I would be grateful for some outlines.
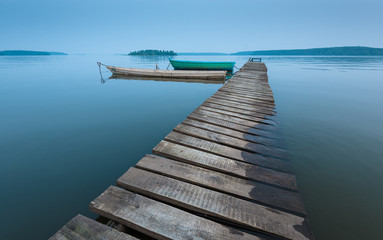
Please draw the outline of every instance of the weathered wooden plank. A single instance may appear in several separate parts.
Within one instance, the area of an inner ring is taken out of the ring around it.
[[[296,180],[294,175],[266,168],[220,156],[202,151],[167,141],[162,141],[153,149],[153,153],[162,156],[209,169],[221,172],[246,179],[250,179],[280,187],[293,190],[297,190]]]
[[[272,95],[270,94],[258,93],[250,92],[246,90],[239,90],[231,88],[220,88],[218,91],[236,94],[240,94],[242,96],[249,98],[262,99],[263,101],[267,101],[274,102],[274,99]]]
[[[269,86],[264,86],[257,84],[253,82],[246,82],[239,78],[234,77],[228,81],[227,82],[222,88],[227,88],[240,89],[261,94],[272,94],[273,91],[272,90]]]
[[[233,77],[226,82],[229,83],[224,85],[227,86],[236,86],[247,85],[252,87],[248,88],[253,91],[257,91],[261,93],[264,93],[272,91],[268,83],[269,82],[257,81],[256,79],[248,78],[244,78],[239,76],[235,76]],[[263,79],[267,79],[266,77],[262,77]],[[263,92],[259,90],[261,90],[266,90]]]
[[[224,94],[226,94],[226,93],[234,95],[235,94],[251,99],[255,99],[256,100],[260,99],[263,101],[267,101],[273,103],[274,103],[274,99],[271,95],[267,95],[254,93],[249,93],[248,91],[233,89],[226,88],[222,88],[217,91]]]
[[[274,147],[283,148],[279,146],[282,144],[279,140],[265,137],[248,134],[238,131],[230,129],[226,127],[223,127],[201,121],[196,120],[191,118],[186,118],[182,123],[203,129],[222,134],[232,137],[252,142]]]
[[[246,93],[258,95],[263,95],[268,98],[273,98],[272,89],[267,85],[269,84],[264,85],[257,82],[248,82],[243,79],[234,79],[229,81],[219,90],[224,89],[236,91],[235,90],[241,91],[245,91]]]
[[[249,101],[242,101],[244,100],[229,97],[220,95],[213,95],[207,100],[224,101],[230,102],[233,104],[240,104],[240,105],[256,107],[259,112],[272,115],[272,113],[276,114],[276,111],[274,107],[267,107],[259,105],[256,103]]]
[[[305,218],[240,199],[218,192],[174,179],[131,167],[123,176],[118,179],[117,184],[127,189],[149,197],[153,198],[196,212],[228,221],[237,224],[254,231],[260,231],[287,238],[294,239],[312,239],[307,219]]]
[[[258,81],[257,79],[251,78],[246,78],[239,76],[235,76],[233,77],[227,81],[228,84],[233,86],[236,85],[240,86],[243,85],[247,85],[252,87],[250,89],[258,91],[261,90],[271,91],[271,89],[267,81],[266,82],[262,81]],[[267,80],[267,77],[262,77],[262,79]]]
[[[133,237],[129,235],[118,231],[114,229],[103,224],[97,222],[81,215],[77,215],[55,234],[48,240],[83,240],[88,239],[103,240],[107,239],[124,240],[133,240],[138,238]]]
[[[220,90],[229,90],[240,91],[249,94],[259,95],[269,97],[273,97],[273,93],[270,88],[269,90],[263,89],[259,89],[252,87],[241,87],[240,85],[236,84],[227,84],[220,88]]]
[[[251,97],[253,96],[246,95],[242,93],[232,92],[222,91],[218,91],[214,94],[217,95],[221,95],[231,97],[238,97],[245,100],[250,100],[259,102],[263,102],[263,105],[266,106],[274,107],[275,106],[274,101],[268,100],[258,97]]]
[[[272,157],[275,158],[287,159],[287,152],[283,149],[267,146],[257,143],[247,141],[225,135],[207,130],[188,125],[181,123],[174,128],[173,131],[177,132],[202,139],[217,143],[236,148],[250,152]]]
[[[250,80],[249,82],[249,79],[240,77],[236,77],[231,79],[227,82],[227,86],[245,86],[249,89],[251,89],[255,91],[266,93],[268,93],[272,92],[271,88],[268,85],[268,83],[258,82],[260,81]]]
[[[225,84],[224,87],[220,88],[219,91],[223,91],[227,92],[227,94],[233,93],[234,94],[242,94],[246,95],[247,93],[250,97],[250,95],[254,95],[253,97],[265,98],[268,99],[273,100],[274,98],[271,88],[268,88],[260,86],[256,84],[252,84],[248,83],[248,84],[242,82],[242,83],[231,82]]]
[[[241,71],[236,72],[236,75],[243,74],[247,74],[245,73],[249,74],[251,73],[250,77],[251,76],[255,76],[259,78],[261,76],[267,76],[267,71],[261,71],[257,69],[249,68],[242,68]]]
[[[174,239],[221,239],[225,240],[238,239],[263,239],[221,224],[197,216],[160,202],[151,199],[122,189],[117,187],[111,186],[90,204],[90,209],[96,213],[118,222],[154,238],[163,240]]]
[[[241,69],[244,71],[253,70],[254,72],[254,70],[263,72],[267,72],[267,68],[265,64],[266,63],[256,62],[248,62],[244,64],[244,65]]]
[[[260,86],[269,87],[268,82],[268,78],[267,74],[257,74],[253,72],[252,75],[246,74],[245,76],[245,73],[237,72],[233,77],[228,80],[228,82],[242,83],[255,84],[259,85]]]
[[[238,109],[239,111],[241,110],[250,111],[259,114],[259,117],[263,116],[261,117],[268,119],[274,119],[276,114],[275,111],[261,109],[261,108],[254,107],[254,105],[252,105],[240,104],[240,103],[227,100],[212,98],[208,98],[203,104],[208,103],[220,105],[232,108]]]
[[[188,118],[193,119],[204,122],[213,124],[231,129],[249,134],[260,136],[268,138],[278,139],[279,136],[277,135],[272,131],[267,131],[257,128],[249,127],[235,123],[225,120],[216,116],[209,116],[203,113],[198,114],[198,112],[196,113],[191,113],[188,117]]]
[[[212,117],[231,122],[249,127],[254,128],[255,128],[266,131],[274,131],[276,130],[276,126],[272,125],[263,124],[259,122],[252,121],[230,115],[219,113],[215,111],[209,111],[205,109],[199,108],[197,108],[197,109],[193,111],[193,113]]]
[[[227,94],[223,94],[219,92],[216,92],[216,93],[212,95],[212,97],[227,100],[238,102],[245,104],[250,104],[258,107],[261,108],[269,110],[275,110],[275,105],[263,102],[262,102],[252,99],[241,98],[241,97],[237,95],[237,96]]]
[[[245,84],[251,84],[258,87],[258,88],[262,88],[261,87],[266,89],[270,88],[267,75],[252,75],[248,73],[241,73],[237,74],[228,81],[232,83]]]
[[[267,73],[263,73],[252,71],[245,72],[243,71],[239,71],[229,80],[234,81],[239,79],[241,83],[242,81],[251,82],[252,82],[265,85],[266,87],[268,84],[268,77]]]
[[[272,116],[276,115],[276,111],[273,109],[259,107],[253,104],[243,103],[236,102],[231,100],[227,100],[222,98],[211,97],[206,100],[206,102],[208,102],[224,105],[237,108],[246,110],[251,111],[258,112],[262,114],[265,114],[265,116],[269,115]]]
[[[273,122],[274,125],[276,122],[276,121],[272,119],[271,120],[269,115],[260,113],[258,112],[250,111],[227,106],[218,104],[212,103],[208,101],[205,101],[201,106],[218,109],[224,111],[232,112],[240,115],[245,115],[256,118],[263,119]]]
[[[253,85],[255,84],[246,84],[242,83],[230,82],[231,83],[227,83],[220,89],[224,89],[237,90],[244,91],[249,93],[253,93],[266,95],[269,96],[273,96],[273,93],[271,89],[269,88],[260,88],[256,86]]]
[[[306,213],[301,197],[298,193],[280,189],[266,185],[261,183],[257,183],[210,170],[184,163],[175,161],[165,158],[152,155],[147,155],[136,164],[136,167],[163,175],[186,182],[201,186],[207,188],[222,192],[227,194],[245,198],[245,199],[254,200],[262,204],[265,204],[285,210],[305,215]]]
[[[276,122],[272,120],[267,119],[254,116],[250,116],[245,114],[234,112],[228,110],[224,110],[217,108],[204,105],[201,105],[198,109],[209,111],[222,114],[225,115],[231,116],[242,119],[268,125],[272,127],[276,125]]]
[[[249,67],[244,66],[241,70],[242,71],[238,71],[236,75],[244,74],[248,74],[250,76],[267,76],[267,71],[262,71],[258,69],[253,68],[253,66],[249,66]]]
[[[253,82],[261,85],[267,86],[268,82],[268,78],[267,73],[261,73],[253,71],[244,72],[240,71],[242,72],[238,72],[233,76],[236,78],[230,80],[234,81],[239,79],[241,83],[242,82],[244,81],[249,82]]]
[[[249,72],[248,73],[242,72],[236,72],[236,74],[231,78],[228,80],[231,82],[245,83],[256,84],[260,86],[269,87],[267,73],[263,73]]]
[[[241,93],[233,92],[222,91],[218,90],[215,94],[219,94],[227,96],[238,97],[243,98],[241,99],[245,99],[252,100],[262,102],[266,105],[269,104],[270,106],[274,106],[274,100],[270,100],[263,98],[259,97],[255,97],[247,95]]]
[[[287,161],[266,157],[261,155],[243,151],[230,147],[220,144],[215,143],[198,138],[179,133],[173,131],[166,136],[165,140],[176,143],[182,145],[194,148],[211,153],[221,156],[245,162],[253,164],[260,166],[278,170],[286,172],[292,172],[291,165]]]
[[[274,99],[271,89],[266,87],[259,88],[259,86],[254,86],[246,88],[238,88],[238,86],[240,85],[231,83],[223,86],[218,90],[224,90],[229,92],[233,91],[236,92],[236,91],[245,93],[246,94],[262,97],[269,99]]]

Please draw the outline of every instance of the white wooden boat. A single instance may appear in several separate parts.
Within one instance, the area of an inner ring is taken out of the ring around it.
[[[102,64],[108,68],[113,74],[119,75],[130,76],[147,77],[166,78],[189,79],[200,79],[217,80],[222,81],[226,79],[226,71],[205,71],[183,70],[169,70],[149,69],[127,68],[118,67],[110,66]]]
[[[174,82],[193,83],[213,84],[224,84],[226,79],[219,79],[221,80],[215,79],[205,79],[187,78],[189,79],[183,78],[174,78],[166,77],[168,78],[156,77],[150,77],[132,76],[113,74],[113,75],[109,77],[109,79],[116,80],[136,80],[155,81],[169,81]]]

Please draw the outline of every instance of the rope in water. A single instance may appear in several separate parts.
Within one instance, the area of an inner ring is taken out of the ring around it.
[[[99,66],[99,71],[101,79],[102,80],[100,80],[102,84],[106,82],[102,75],[101,66],[102,65],[106,67],[107,65],[102,64],[101,62],[97,62],[98,68]]]

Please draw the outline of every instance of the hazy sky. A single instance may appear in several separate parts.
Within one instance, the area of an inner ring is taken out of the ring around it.
[[[147,49],[166,49],[178,52],[234,52],[248,50],[286,49],[337,46],[360,46],[383,47],[383,0],[375,0],[236,0],[232,1],[220,0],[196,0],[192,1],[170,0],[111,0],[105,1],[91,0],[0,0],[0,50],[13,49],[59,51],[70,53],[127,53],[132,50]]]

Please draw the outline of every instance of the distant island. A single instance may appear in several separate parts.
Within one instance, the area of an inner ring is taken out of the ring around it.
[[[43,56],[50,55],[67,55],[66,53],[58,52],[54,52],[36,51],[18,50],[6,50],[4,51],[0,51],[0,56],[31,56],[38,55],[38,56],[45,55]]]
[[[142,56],[146,55],[150,55],[167,56],[174,56],[178,54],[173,51],[161,50],[142,50],[138,51],[134,51],[129,53],[128,55]]]
[[[383,55],[383,48],[376,48],[356,46],[351,46],[347,47],[338,47],[320,48],[304,49],[282,50],[275,50],[253,51],[248,51],[233,53],[233,55],[312,55],[322,55],[345,56],[379,56]]]

